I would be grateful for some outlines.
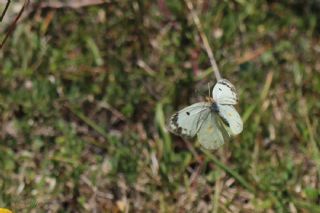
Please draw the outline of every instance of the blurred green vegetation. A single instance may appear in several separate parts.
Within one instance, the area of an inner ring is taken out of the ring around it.
[[[320,50],[319,37],[320,3],[316,1],[264,1],[260,0],[210,1],[192,1],[211,45],[223,77],[228,79],[236,86],[240,98],[239,111],[245,121],[243,133],[217,151],[211,152],[203,150],[196,141],[185,141],[168,133],[165,127],[167,118],[177,110],[187,105],[203,99],[208,93],[208,82],[211,86],[215,83],[208,59],[189,11],[183,1],[160,0],[156,1],[134,0],[125,0],[74,9],[64,8],[37,7],[31,5],[0,53],[0,206],[22,212],[192,212],[320,212],[320,157],[319,153],[320,79]],[[5,36],[5,28],[1,28],[0,40]]]

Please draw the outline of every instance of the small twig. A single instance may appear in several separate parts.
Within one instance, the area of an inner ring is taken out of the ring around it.
[[[271,49],[271,45],[267,44],[267,45],[260,47],[255,50],[245,53],[244,54],[244,55],[236,59],[236,64],[242,64],[249,61],[253,60],[257,58],[270,49]]]
[[[219,80],[221,79],[221,75],[218,68],[217,64],[214,58],[213,52],[209,44],[207,37],[204,32],[202,28],[200,20],[196,13],[195,14],[194,8],[190,0],[185,0],[187,6],[190,11],[194,22],[198,30],[203,43],[205,49],[209,58],[210,62],[214,72],[214,74],[217,80]]]
[[[24,10],[27,6],[28,5],[30,0],[25,0],[23,7],[21,9],[15,19],[9,27],[9,29],[0,45],[0,49],[2,49],[2,48],[10,34],[12,33],[15,28],[17,23],[21,16]]]
[[[138,59],[137,64],[140,68],[142,68],[145,72],[151,76],[155,76],[156,74],[156,72],[146,63],[141,59]]]
[[[11,0],[7,0],[7,2],[4,10],[1,16],[0,21],[1,23],[5,15],[10,4]]]
[[[126,121],[126,117],[119,111],[115,108],[111,106],[108,102],[102,102],[98,105],[101,105],[99,106],[108,110],[117,118],[122,121]]]

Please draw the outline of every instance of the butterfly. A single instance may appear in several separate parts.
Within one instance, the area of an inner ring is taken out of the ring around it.
[[[207,101],[193,104],[177,112],[170,117],[168,126],[168,130],[173,133],[180,136],[190,138],[197,135],[199,143],[206,149],[216,149],[223,145],[225,141],[229,140],[231,136],[239,135],[243,129],[243,123],[240,116],[234,107],[238,103],[238,99],[234,85],[226,79],[222,79],[217,82],[212,91],[212,99],[210,96]]]

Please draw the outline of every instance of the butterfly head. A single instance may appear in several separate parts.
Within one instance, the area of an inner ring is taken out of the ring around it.
[[[209,96],[207,96],[206,98],[205,96],[205,101],[209,103],[214,103],[215,102],[213,98]]]

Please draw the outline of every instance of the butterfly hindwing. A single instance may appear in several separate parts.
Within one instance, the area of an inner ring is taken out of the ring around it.
[[[199,142],[204,148],[213,150],[218,148],[224,144],[224,141],[229,139],[228,133],[226,131],[222,124],[219,122],[218,117],[215,113],[210,113],[206,119],[204,121],[197,135],[198,135],[198,140]]]
[[[235,88],[231,82],[226,79],[222,79],[218,81],[214,87],[212,92],[212,96],[215,101],[220,104],[224,104],[233,105],[237,104],[238,100],[238,99]]]
[[[229,135],[237,135],[241,133],[243,129],[243,124],[242,120],[240,116],[236,110],[232,105],[224,105],[218,104],[219,111],[219,115],[221,118],[223,122],[227,127],[227,131],[231,134]]]
[[[200,128],[203,122],[210,112],[210,103],[204,102],[199,102],[185,108],[172,115],[169,121],[169,129],[172,133],[183,136],[184,137],[192,137],[196,135]]]

